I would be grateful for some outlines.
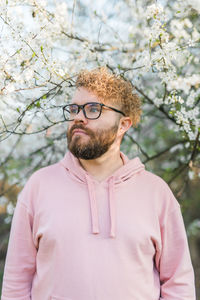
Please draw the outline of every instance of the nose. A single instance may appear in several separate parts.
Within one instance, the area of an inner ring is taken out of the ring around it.
[[[79,113],[74,117],[74,122],[76,123],[81,122],[85,124],[87,123],[87,120],[84,114],[83,109],[80,109]]]

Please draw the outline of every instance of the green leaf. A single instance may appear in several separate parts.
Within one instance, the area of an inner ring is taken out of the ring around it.
[[[38,100],[35,105],[39,108],[41,107],[40,102]]]
[[[28,108],[28,110],[31,110],[33,108],[33,104],[30,104]]]

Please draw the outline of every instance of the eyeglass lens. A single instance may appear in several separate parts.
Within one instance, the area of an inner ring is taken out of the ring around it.
[[[86,118],[90,119],[94,119],[98,118],[101,112],[101,105],[97,103],[89,103],[85,105],[84,108],[86,116]],[[65,107],[64,112],[66,120],[73,120],[76,115],[78,114],[79,110],[79,109],[78,105],[74,104],[70,104]]]

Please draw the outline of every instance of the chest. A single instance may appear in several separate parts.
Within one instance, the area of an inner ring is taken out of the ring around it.
[[[35,215],[33,231],[34,239],[35,243],[40,251],[46,251],[46,249],[59,247],[63,249],[68,249],[69,244],[73,248],[78,247],[83,248],[87,247],[90,243],[95,243],[102,239],[112,242],[109,236],[111,219],[110,212],[110,201],[113,201],[113,205],[116,228],[116,236],[114,243],[119,244],[123,247],[130,249],[136,253],[145,250],[147,254],[154,255],[156,244],[161,244],[159,224],[153,197],[142,191],[137,190],[135,186],[131,188],[126,186],[118,188],[115,188],[112,195],[113,199],[110,199],[110,193],[108,187],[96,186],[92,193],[89,192],[88,187],[84,184],[75,185],[71,184],[57,187],[51,187],[48,193],[40,193],[39,205]],[[92,234],[92,228],[91,205],[95,205],[98,219],[100,234]]]

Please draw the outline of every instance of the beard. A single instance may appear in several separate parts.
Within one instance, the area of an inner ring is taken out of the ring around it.
[[[67,132],[67,136],[68,148],[69,150],[75,157],[87,160],[95,159],[101,156],[108,151],[108,150],[113,143],[115,141],[118,129],[118,124],[116,123],[115,125],[107,129],[98,129],[95,131],[93,131],[87,128],[80,124],[79,125],[74,124]],[[72,131],[75,129],[81,129],[88,135],[87,140],[86,142],[82,140],[83,136],[81,135],[77,135],[73,137]]]

